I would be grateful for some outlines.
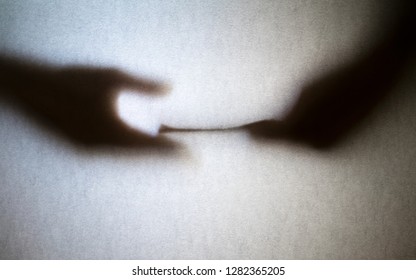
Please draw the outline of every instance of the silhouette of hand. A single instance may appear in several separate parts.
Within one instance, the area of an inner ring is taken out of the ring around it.
[[[263,138],[276,139],[284,138],[293,141],[301,141],[318,148],[324,148],[332,146],[342,139],[369,114],[386,95],[390,93],[402,76],[407,64],[415,51],[416,40],[413,34],[414,18],[413,13],[416,1],[407,1],[405,7],[414,7],[406,9],[396,26],[377,44],[366,54],[362,56],[315,80],[303,89],[298,100],[287,116],[280,121],[267,120],[249,124],[245,126],[254,136]]]
[[[161,84],[151,81],[134,77],[115,69],[109,68],[77,67],[57,68],[42,65],[31,64],[11,59],[0,58],[0,80],[4,93],[27,112],[36,117],[41,123],[58,132],[74,143],[88,146],[103,145],[132,146],[136,147],[147,146],[170,146],[172,143],[162,136],[153,137],[132,128],[119,119],[116,111],[115,100],[119,91],[123,89],[133,90],[145,94],[162,94],[165,88]]]

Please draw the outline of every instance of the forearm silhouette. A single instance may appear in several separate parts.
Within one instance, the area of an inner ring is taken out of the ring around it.
[[[0,55],[0,93],[9,99],[43,124],[75,143],[88,146],[105,145],[132,146],[169,146],[173,144],[163,134],[167,132],[207,130],[199,129],[173,128],[162,124],[159,136],[153,137],[132,128],[119,119],[115,110],[115,99],[119,91],[123,89],[134,90],[142,94],[160,94],[163,90],[163,85],[147,80],[134,77],[116,69],[77,66],[73,67],[58,67],[6,57]],[[265,120],[232,129],[248,129],[255,138],[284,139],[306,143],[319,148],[329,147],[339,142],[373,110],[394,87],[400,79],[408,61],[413,56],[415,48],[414,21],[415,1],[404,0],[406,10],[397,25],[386,32],[386,36],[367,53],[319,78],[304,87],[296,103],[289,113],[281,121]]]
[[[76,66],[72,67],[55,67],[48,65],[20,60],[2,56],[0,60],[0,93],[43,125],[76,144],[87,146],[107,145],[118,146],[148,147],[153,146],[171,146],[171,142],[163,136],[153,137],[132,128],[119,119],[115,107],[115,98],[120,90],[127,89],[136,91],[140,94],[162,94],[165,86],[155,82],[135,77],[113,68],[103,68]]]
[[[250,124],[244,127],[250,130],[254,137],[273,139],[284,139],[306,143],[318,148],[326,148],[334,145],[346,137],[351,130],[362,122],[394,87],[403,75],[407,64],[414,54],[416,42],[414,29],[415,23],[414,16],[415,6],[414,1],[406,1],[404,6],[406,10],[400,19],[398,24],[386,33],[385,37],[366,54],[317,79],[304,87],[295,105],[281,121],[267,120]]]

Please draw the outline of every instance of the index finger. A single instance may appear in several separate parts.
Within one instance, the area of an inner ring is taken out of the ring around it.
[[[143,93],[150,94],[165,94],[171,90],[171,88],[168,84],[158,81],[144,78],[135,76],[119,71],[118,70],[116,74],[118,82],[118,86],[123,89],[127,89],[132,90]]]

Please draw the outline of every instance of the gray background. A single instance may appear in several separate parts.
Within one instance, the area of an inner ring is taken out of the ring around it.
[[[254,141],[244,131],[222,132],[174,133],[169,136],[184,146],[175,154],[156,152],[132,152],[116,148],[88,151],[69,145],[54,134],[41,128],[31,119],[0,100],[0,259],[142,259],[317,259],[416,258],[416,199],[415,184],[416,132],[414,67],[412,66],[388,98],[354,135],[332,150],[320,151],[286,142],[264,143]],[[363,1],[145,1],[0,1],[0,51],[30,57],[58,65],[79,64],[117,67],[135,74],[167,81],[173,87],[170,95],[146,107],[146,101],[133,99],[129,104],[138,110],[128,110],[133,122],[139,108],[166,124],[194,128],[225,127],[282,115],[294,101],[303,84],[318,74],[331,69],[366,50],[393,20],[394,6],[388,1],[367,0]]]

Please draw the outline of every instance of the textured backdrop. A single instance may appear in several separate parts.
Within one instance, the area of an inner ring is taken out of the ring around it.
[[[412,66],[391,94],[352,136],[334,149],[320,151],[286,142],[264,143],[254,141],[245,131],[182,133],[171,133],[170,137],[183,145],[183,149],[173,154],[156,151],[134,152],[117,148],[86,150],[69,145],[0,98],[0,259],[227,259],[416,258],[416,151],[415,78],[416,68]],[[33,58],[56,65],[76,64],[117,67],[128,72],[165,81],[171,85],[172,93],[156,102],[157,109],[150,111],[165,124],[188,128],[206,128],[225,127],[283,115],[305,82],[361,53],[380,36],[393,19],[394,6],[378,1],[289,1],[4,1],[0,2],[0,50],[4,54]],[[133,98],[130,107],[140,103]]]

